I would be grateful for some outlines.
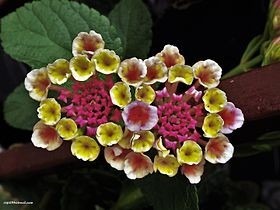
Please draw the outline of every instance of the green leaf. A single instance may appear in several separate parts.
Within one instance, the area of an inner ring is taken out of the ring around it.
[[[24,84],[21,84],[9,95],[4,104],[4,115],[5,119],[10,125],[14,127],[28,130],[32,130],[32,129],[34,125],[38,120],[37,113],[37,109],[39,105],[39,103],[30,98],[24,86]]]
[[[138,181],[138,185],[141,189],[146,198],[151,204],[155,210],[199,210],[198,203],[198,199],[196,186],[189,183],[185,177],[181,176],[177,176],[171,178],[167,176],[159,174],[153,174]]]
[[[246,144],[236,145],[235,148],[234,157],[242,158],[243,157],[247,157],[259,154],[266,151],[268,150],[266,150],[264,151],[263,148],[259,148],[255,146],[254,147],[252,142],[251,144]]]
[[[264,134],[257,138],[257,141],[251,142],[246,143],[238,145],[235,146],[235,152],[234,156],[237,157],[245,157],[255,155],[263,152],[267,152],[272,150],[273,148],[278,147],[280,146],[280,131],[273,131]]]
[[[71,50],[73,40],[79,32],[83,31],[88,32],[94,30],[101,34],[106,44],[106,48],[115,50],[117,54],[121,55],[122,52],[121,41],[114,27],[110,25],[110,23],[107,17],[100,15],[100,13],[93,9],[88,8],[86,5],[66,0],[41,0],[26,4],[12,13],[8,15],[1,20],[1,37],[4,50],[15,59],[26,63],[34,68],[45,66],[49,63],[59,58],[71,59],[72,55]]]
[[[244,63],[250,60],[256,53],[260,51],[261,46],[265,40],[264,39],[263,35],[262,34],[258,34],[260,35],[257,35],[250,41],[245,50],[240,61],[240,63]]]
[[[146,58],[151,46],[152,30],[151,31],[152,24],[152,20],[149,11],[145,5],[141,0],[121,0],[109,14],[109,18],[114,26],[116,27],[122,39],[124,50],[124,57],[126,58],[135,56],[141,58]]]
[[[264,134],[259,137],[258,136],[258,140],[280,140],[280,131],[271,131],[273,132],[269,132]]]
[[[126,180],[123,184],[122,190],[119,197],[118,201],[115,204],[111,209],[112,210],[138,210],[143,209],[144,206],[147,205],[142,192],[139,187],[138,187],[130,180]]]

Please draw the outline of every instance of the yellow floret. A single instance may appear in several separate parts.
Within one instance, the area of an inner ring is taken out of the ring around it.
[[[122,108],[129,104],[131,101],[131,99],[130,86],[123,82],[117,82],[110,90],[110,96],[113,104],[114,104]]]
[[[216,113],[222,110],[224,110],[223,109],[227,103],[227,98],[225,92],[217,88],[212,88],[206,90],[203,97],[202,96],[203,103],[204,101],[204,106],[207,111],[211,113]]]
[[[100,49],[98,50],[97,50],[92,58],[95,64],[96,68],[97,71],[102,73],[105,74],[109,74],[117,72],[118,68],[120,64],[120,58],[114,51],[106,49]]]
[[[112,122],[107,122],[109,123],[105,123],[98,126],[96,134],[96,137],[99,143],[103,146],[110,146],[119,142],[123,136],[123,132],[121,126],[116,124]]]
[[[202,127],[202,129],[204,132],[204,136],[210,138],[216,137],[217,136],[219,131],[222,129],[224,122],[220,115],[213,113],[212,114],[208,114],[204,119]]]
[[[135,152],[145,152],[149,151],[152,147],[154,143],[155,139],[154,134],[150,131],[141,131],[136,133],[135,133],[132,139],[132,144],[131,149]]]
[[[95,72],[95,66],[94,62],[90,61],[86,55],[77,55],[70,60],[70,69],[75,80],[80,81],[85,81],[91,77]]]
[[[191,67],[187,65],[180,65],[178,64],[173,66],[169,69],[168,82],[173,83],[177,82],[181,82],[188,85],[192,84],[194,77],[192,67]]]
[[[137,88],[135,92],[135,98],[140,101],[142,101],[146,103],[151,104],[154,100],[156,96],[154,89],[151,86],[147,85],[143,84],[143,85]]]
[[[61,107],[59,103],[53,98],[49,98],[42,101],[41,102],[39,108],[37,109],[38,113],[38,118],[42,120],[44,124],[49,125],[54,125],[60,120],[61,116]]]
[[[172,177],[176,175],[178,171],[179,166],[180,166],[175,156],[173,155],[168,155],[164,157],[162,156],[160,156],[156,155],[154,161],[154,171],[160,170],[158,171],[162,174],[165,174],[169,176],[170,177]]]
[[[77,125],[73,119],[67,118],[62,118],[58,123],[56,126],[56,129],[60,136],[65,140],[69,140],[77,136],[78,132],[78,130]]]
[[[202,157],[202,150],[200,146],[195,142],[191,140],[188,140],[184,142],[180,149],[177,149],[177,159],[180,164],[187,164],[191,165],[193,164],[197,164],[201,161]]]
[[[57,84],[60,85],[66,82],[71,75],[71,72],[69,67],[69,63],[67,60],[63,59],[58,59],[53,63],[48,65],[47,67],[48,75],[50,79],[53,84]]]
[[[78,136],[80,137],[76,137],[74,141],[72,142],[71,146],[71,150],[72,154],[78,158],[78,159],[82,159],[84,161],[94,161],[98,156],[100,152],[100,148],[96,141],[94,139],[87,136]]]

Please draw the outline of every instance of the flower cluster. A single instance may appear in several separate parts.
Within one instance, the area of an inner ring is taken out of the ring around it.
[[[28,73],[25,80],[25,87],[29,92],[30,97],[40,102],[37,110],[39,121],[34,127],[31,139],[34,145],[51,151],[56,149],[65,141],[71,141],[71,151],[74,156],[85,161],[94,161],[102,151],[106,161],[114,168],[124,171],[129,179],[141,178],[156,171],[171,177],[176,175],[179,171],[188,178],[191,183],[198,183],[203,173],[205,162],[216,163],[226,163],[232,156],[234,150],[233,146],[225,135],[242,126],[244,119],[242,112],[232,102],[228,102],[225,92],[217,88],[222,74],[222,69],[217,63],[210,59],[198,62],[191,66],[185,64],[185,59],[180,53],[177,47],[167,44],[161,52],[143,61],[135,57],[123,60],[113,51],[105,48],[105,44],[100,34],[90,30],[90,33],[82,32],[73,40],[72,50],[73,56],[70,60],[59,59],[48,65],[39,69],[35,69]]]

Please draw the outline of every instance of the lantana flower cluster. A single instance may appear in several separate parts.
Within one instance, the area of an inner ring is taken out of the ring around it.
[[[35,124],[31,139],[34,145],[51,151],[56,149],[65,141],[71,141],[71,151],[73,155],[84,161],[94,161],[101,153],[112,167],[122,171],[131,179],[141,178],[149,174],[156,172],[172,177],[179,173],[185,175],[191,183],[198,183],[201,179],[205,163],[225,163],[233,156],[234,148],[225,135],[242,126],[244,118],[241,110],[235,107],[233,103],[227,101],[226,93],[218,88],[222,72],[221,67],[214,61],[209,59],[198,62],[191,66],[185,64],[185,59],[176,46],[167,45],[157,54],[144,60],[134,57],[122,60],[114,51],[107,49],[101,35],[93,31],[88,32],[80,32],[73,41],[72,48],[73,57],[69,60],[59,59],[39,69],[35,69],[28,73],[25,80],[25,87],[29,92],[30,97],[40,102],[37,110],[39,121]]]

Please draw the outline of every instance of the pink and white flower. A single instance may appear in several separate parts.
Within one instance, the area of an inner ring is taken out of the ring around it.
[[[222,118],[224,122],[223,127],[221,131],[222,133],[227,134],[232,133],[235,129],[239,128],[243,125],[244,121],[244,116],[241,110],[240,109],[235,107],[235,106],[232,102],[228,102],[222,111],[218,113]]]
[[[105,44],[101,35],[92,30],[89,33],[85,32],[80,32],[77,36],[73,41],[72,46],[72,53],[74,56],[81,55],[87,55],[88,58],[91,58],[95,51],[96,51],[99,49],[103,49]]]
[[[147,68],[143,60],[133,57],[134,58],[127,59],[121,62],[118,72],[118,74],[122,81],[128,84],[129,85],[137,87],[138,86],[142,83],[147,73]]]
[[[134,101],[124,108],[123,112],[122,113],[122,117],[124,121],[126,127],[130,130],[135,132],[143,130],[149,130],[153,128],[157,123],[158,121],[157,108],[154,106],[149,105],[143,102],[138,101]]]
[[[187,177],[189,179],[190,183],[195,184],[199,183],[201,179],[201,177],[204,171],[204,167],[205,161],[203,158],[200,163],[192,165],[184,164],[181,167],[181,173]]]
[[[105,147],[104,151],[104,155],[105,159],[111,166],[112,167],[118,170],[123,170],[124,168],[124,164],[126,155],[132,150],[124,149],[118,145],[114,145],[110,147]]]
[[[169,68],[177,64],[185,65],[185,58],[180,54],[179,50],[176,46],[168,44],[167,46],[166,44],[161,52],[156,54],[156,58],[157,56],[161,61],[165,63],[165,65]]]
[[[213,88],[217,86],[219,84],[222,72],[222,69],[215,61],[208,59],[204,61],[199,61],[193,65],[194,75],[195,78],[198,79],[199,83],[205,87],[208,88]]]
[[[47,98],[49,87],[51,86],[51,82],[48,76],[48,73],[46,68],[44,66],[43,68],[37,69],[35,69],[31,71],[27,74],[24,82],[25,88],[28,92],[29,90],[29,96],[33,99],[37,101],[41,101]]]
[[[142,153],[139,153],[131,152],[126,156],[124,164],[124,172],[126,173],[127,177],[131,179],[142,178],[149,174],[153,173],[153,164],[150,158],[146,155]]]
[[[57,149],[62,143],[63,142],[55,128],[49,125],[45,125],[41,120],[34,125],[33,132],[31,139],[32,142],[34,146],[47,149],[49,151],[51,151]]]
[[[164,62],[163,62],[157,57],[153,56],[145,60],[144,61],[147,67],[147,73],[145,77],[144,82],[146,84],[153,84],[157,82],[161,82],[162,83],[166,81],[168,77],[168,70]]]
[[[205,159],[211,163],[215,164],[218,163],[225,163],[230,159],[231,159],[233,155],[234,149],[233,145],[231,144],[226,136],[222,134],[220,134],[215,138],[213,138],[209,140],[205,147],[205,156],[204,154]]]

